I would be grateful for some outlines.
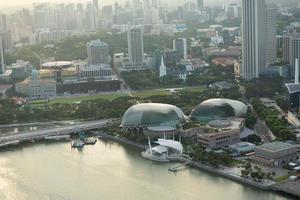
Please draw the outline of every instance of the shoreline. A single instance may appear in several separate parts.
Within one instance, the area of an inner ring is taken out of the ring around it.
[[[217,175],[229,179],[238,183],[259,189],[265,191],[273,192],[282,193],[289,196],[299,198],[300,196],[299,191],[290,189],[291,188],[286,188],[282,186],[282,182],[280,183],[265,184],[248,179],[243,178],[238,175],[231,172],[224,169],[226,168],[214,168],[208,165],[202,163],[198,161],[194,161],[188,160],[184,158],[177,159],[172,159],[171,162],[177,162],[184,163],[188,161],[190,162],[189,166],[199,170],[208,172],[214,175]],[[123,137],[111,135],[106,133],[101,133],[94,131],[89,132],[96,137],[101,140],[110,140],[121,144],[130,146],[136,148],[140,150],[145,150],[148,146],[135,142]],[[20,146],[24,142],[13,145],[4,146],[4,147],[0,149],[0,153],[4,148],[16,148]],[[35,142],[45,142],[48,140],[40,139]],[[49,143],[58,142],[62,140],[57,140],[55,141],[49,141]],[[30,143],[33,144],[33,142]]]
[[[245,185],[259,189],[265,191],[283,193],[290,196],[295,197],[300,197],[300,195],[296,193],[298,191],[285,190],[284,188],[280,188],[279,184],[278,183],[268,184],[264,184],[248,179],[243,178],[235,174],[222,170],[222,168],[212,168],[212,167],[197,161],[190,161],[192,162],[188,165],[196,169],[204,171],[211,173],[215,175],[218,175],[224,178],[226,178],[239,183]],[[99,133],[91,132],[94,133],[100,139],[106,139],[121,143],[127,145],[137,148],[141,150],[143,150],[148,147],[147,146],[131,141],[126,138],[120,137],[115,136],[104,133]],[[186,159],[174,159],[173,162],[179,162],[183,163],[187,161]]]

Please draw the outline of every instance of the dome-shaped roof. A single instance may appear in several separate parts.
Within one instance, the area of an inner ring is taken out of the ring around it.
[[[167,104],[151,103],[141,103],[143,104],[138,104],[131,107],[126,111],[122,119],[121,125],[124,126],[168,126],[175,127],[179,125],[181,125],[185,122],[185,118],[184,114],[181,109],[175,106]]]
[[[31,79],[34,80],[38,80],[39,78],[39,71],[37,69],[33,69],[31,73]]]
[[[232,117],[240,117],[244,116],[247,112],[247,106],[243,103],[239,101],[229,99],[217,98],[215,99],[210,99],[205,101],[200,104],[192,111],[191,115],[191,119],[192,121],[201,122],[208,122],[213,120],[224,119]]]

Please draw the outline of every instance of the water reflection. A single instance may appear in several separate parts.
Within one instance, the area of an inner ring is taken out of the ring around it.
[[[201,199],[206,200],[224,199],[241,200],[292,200],[292,198],[273,193],[261,191],[251,187],[247,187],[237,183],[212,174],[189,168],[175,173],[169,173],[167,169],[173,164],[160,164],[144,160],[140,155],[140,151],[129,147],[107,141],[99,141],[93,146],[86,146],[81,150],[72,149],[69,142],[47,143],[41,143],[21,145],[17,148],[6,148],[7,151],[0,152],[0,199],[9,200],[53,200],[78,200],[119,199],[130,200],[134,199],[143,200],[163,199],[170,200],[176,199],[189,200]]]

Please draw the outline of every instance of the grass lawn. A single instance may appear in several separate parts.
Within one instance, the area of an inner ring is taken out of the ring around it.
[[[290,175],[284,175],[286,176],[282,176],[276,177],[275,176],[274,181],[279,182],[284,181],[288,179]]]
[[[113,100],[120,97],[125,96],[129,96],[129,94],[127,93],[118,93],[114,94],[99,94],[95,95],[77,96],[72,96],[58,97],[54,99],[51,99],[48,103],[47,100],[35,100],[30,103],[33,106],[42,106],[46,104],[57,104],[55,103],[64,104],[68,104],[79,103],[82,101],[98,99],[102,99]],[[135,97],[145,98],[156,95],[160,95],[162,96],[166,95],[170,95],[170,92],[165,89],[156,89],[152,90],[148,90],[136,91],[132,92],[132,96]],[[192,87],[188,88],[183,88],[183,90],[192,91],[198,91],[200,92],[204,89],[201,87]]]

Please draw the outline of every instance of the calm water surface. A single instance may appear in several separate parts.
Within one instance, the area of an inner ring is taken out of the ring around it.
[[[0,152],[0,199],[9,200],[111,200],[119,199],[126,200],[205,200],[291,200],[292,198],[269,192],[260,191],[211,174],[193,169],[188,169],[178,172],[177,174],[169,173],[167,169],[173,164],[159,164],[144,160],[140,155],[140,151],[114,143],[109,143],[99,140],[95,146],[87,146],[81,151],[76,150],[71,148],[68,142],[29,145],[15,148],[10,148]]]

